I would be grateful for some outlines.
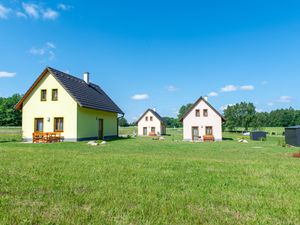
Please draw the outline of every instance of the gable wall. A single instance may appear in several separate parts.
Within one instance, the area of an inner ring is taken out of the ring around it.
[[[77,136],[77,103],[49,72],[39,83],[23,103],[22,114],[23,118],[22,121],[22,126],[23,138],[30,141],[32,138],[32,134],[34,131],[34,118],[44,118],[44,132],[53,132],[54,128],[54,117],[64,117],[64,131],[62,134],[66,140],[75,140]],[[47,90],[47,101],[40,101],[42,88]],[[52,101],[52,89],[58,89],[58,101]],[[50,121],[47,121],[49,117]]]
[[[149,110],[139,122],[138,125],[138,134],[139,136],[143,136],[143,128],[146,127],[147,127],[147,134],[148,136],[151,131],[151,127],[155,127],[156,135],[157,133],[161,134],[165,134],[164,130],[162,128],[161,121],[150,111]],[[150,116],[154,117],[153,118],[153,121],[150,121]],[[148,121],[145,120],[146,117],[148,117]]]
[[[185,140],[192,140],[192,127],[195,127],[194,126],[199,128],[199,134],[202,138],[204,134],[205,136],[205,127],[208,126],[212,126],[213,128],[213,134],[216,140],[222,140],[222,120],[220,116],[203,101],[200,101],[197,106],[193,108],[193,109],[186,117],[183,121],[184,132],[183,130],[184,141]],[[208,110],[208,117],[203,117],[203,112],[204,108]],[[196,110],[200,108],[200,117],[196,117]]]

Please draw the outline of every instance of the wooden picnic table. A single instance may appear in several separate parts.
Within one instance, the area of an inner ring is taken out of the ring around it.
[[[60,142],[64,139],[63,138],[61,135],[62,132],[33,132],[33,143],[47,143]]]

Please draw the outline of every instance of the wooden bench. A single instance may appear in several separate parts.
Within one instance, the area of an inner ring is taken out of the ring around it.
[[[62,135],[61,137],[61,132],[33,132],[32,137],[33,143],[46,143],[61,142],[63,139]]]
[[[204,143],[206,141],[210,141],[214,142],[215,140],[214,136],[212,135],[204,135],[203,138]]]
[[[150,132],[149,135],[150,136],[154,137],[157,136],[155,132]]]

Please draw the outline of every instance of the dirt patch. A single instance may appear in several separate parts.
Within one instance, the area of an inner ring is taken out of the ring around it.
[[[296,152],[298,153],[292,153],[292,157],[296,158],[300,158],[300,152]]]

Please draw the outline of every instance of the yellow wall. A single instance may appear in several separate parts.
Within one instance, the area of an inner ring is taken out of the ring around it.
[[[79,140],[82,139],[87,138],[98,137],[98,135],[99,121],[96,119],[103,119],[103,123],[104,129],[103,133],[104,137],[115,136],[118,134],[117,113],[109,112],[102,111],[84,108],[78,106],[77,131]]]
[[[24,102],[22,111],[23,117],[22,121],[23,139],[31,139],[34,131],[34,118],[44,118],[44,132],[53,132],[54,128],[54,117],[64,117],[64,131],[62,135],[64,136],[66,140],[76,140],[77,136],[77,103],[49,72],[41,81],[34,90],[27,98]],[[47,89],[47,101],[40,101],[40,94],[42,89]],[[52,89],[58,89],[58,101],[52,101],[51,97],[52,93]],[[50,118],[50,121],[47,121],[47,118]]]

